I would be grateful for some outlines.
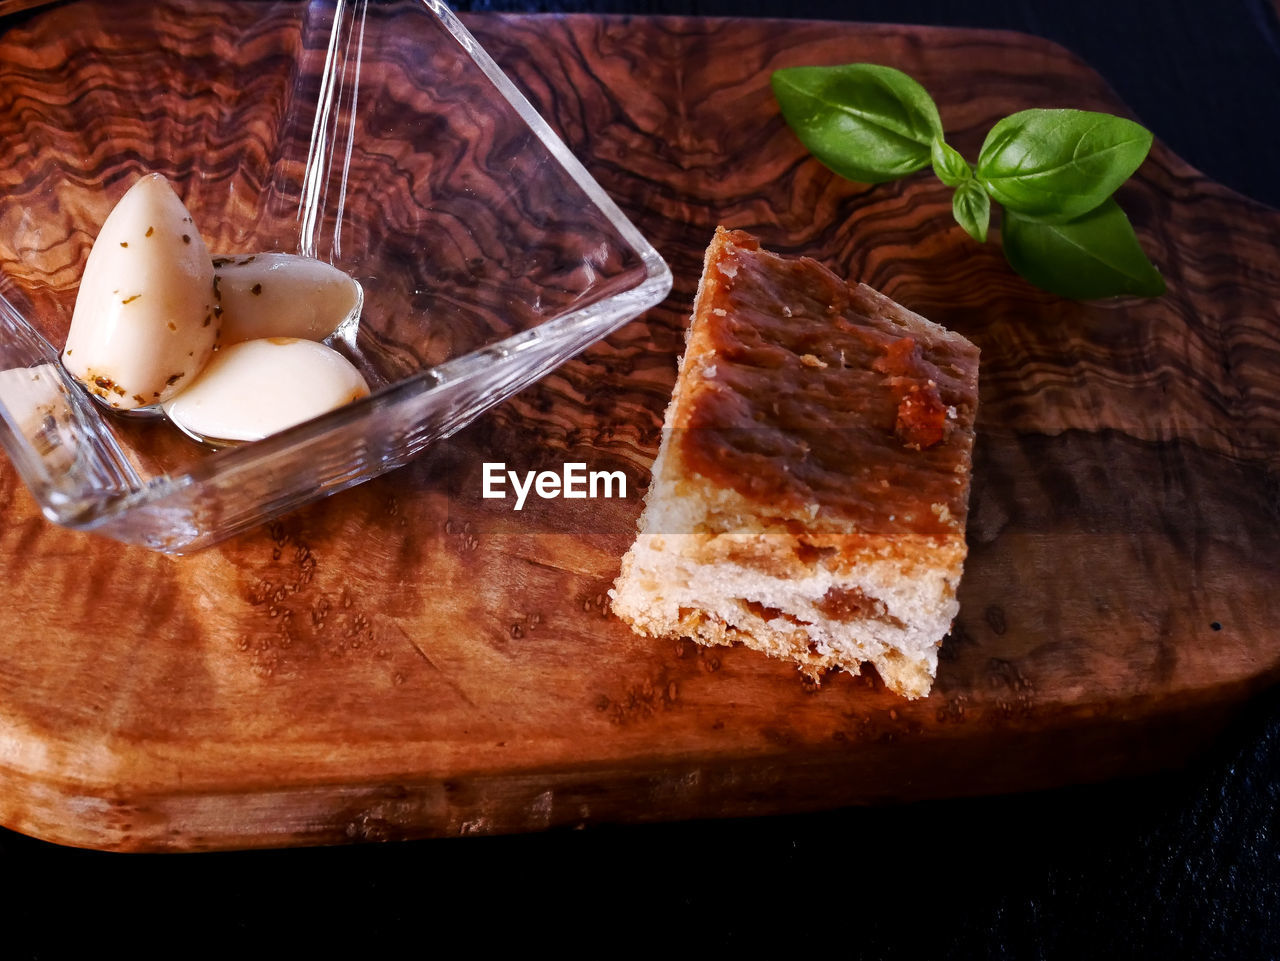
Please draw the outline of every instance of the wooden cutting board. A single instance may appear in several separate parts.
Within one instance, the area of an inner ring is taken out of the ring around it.
[[[588,823],[731,816],[1036,788],[1152,770],[1182,762],[1280,670],[1280,454],[1279,216],[1207,181],[1159,145],[1121,198],[1171,291],[1158,301],[1083,306],[1040,294],[1008,272],[995,244],[974,245],[950,219],[948,192],[928,176],[871,188],[840,182],[806,155],[778,117],[766,81],[777,66],[870,60],[905,68],[934,92],[955,145],[971,157],[997,117],[1022,107],[1066,105],[1125,112],[1102,80],[1072,56],[1045,41],[1005,33],[804,22],[477,15],[467,24],[669,262],[677,279],[670,300],[405,468],[209,551],[178,561],[49,525],[6,462],[0,462],[0,823],[57,842],[119,850],[247,847],[534,830]],[[774,249],[806,253],[972,338],[983,349],[981,407],[963,602],[930,698],[905,702],[868,677],[832,676],[817,688],[788,666],[748,651],[638,638],[609,614],[606,595],[634,529],[705,247],[716,223],[755,230]],[[533,502],[520,512],[479,497],[483,461],[529,471],[576,461],[629,476],[627,499]]]

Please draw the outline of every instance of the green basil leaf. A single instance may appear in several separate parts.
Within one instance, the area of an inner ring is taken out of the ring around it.
[[[863,63],[832,67],[799,67],[776,70],[770,80],[785,119],[808,149],[826,166],[847,179],[867,183],[880,183],[900,178],[929,165],[932,141],[943,133],[937,107],[923,87],[909,76],[893,68]]]
[[[985,242],[987,238],[991,209],[989,196],[976,180],[971,179],[960,183],[953,196],[953,214],[956,220],[972,238],[980,242]]]
[[[1132,121],[1102,113],[1074,110],[1031,109],[1018,112],[998,122],[988,134],[978,158],[977,177],[995,200],[1007,208],[1032,217],[1063,222],[1074,219],[1099,206],[1139,167],[1151,147],[1152,133]]]
[[[1005,208],[1001,231],[1005,256],[1015,271],[1040,288],[1064,297],[1085,300],[1128,294],[1156,297],[1165,291],[1165,282],[1143,252],[1128,218],[1112,198],[1095,209],[1072,221],[1056,225],[1029,218]]]
[[[958,187],[964,182],[972,179],[972,169],[959,152],[943,141],[942,137],[935,137],[931,146],[931,162],[936,176],[948,187]]]

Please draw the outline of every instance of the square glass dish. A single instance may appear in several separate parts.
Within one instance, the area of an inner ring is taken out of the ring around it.
[[[444,5],[434,0],[386,2],[212,0],[202,3],[82,0],[0,23],[0,142],[0,441],[49,520],[173,554],[200,548],[304,504],[393,469],[665,297],[672,280],[664,262]],[[94,238],[111,208],[140,175],[164,173],[189,209],[212,255],[282,251],[318,257],[351,274],[363,286],[363,315],[326,341],[355,364],[372,388],[371,396],[256,442],[217,450],[195,443],[166,421],[109,413],[73,381],[57,359],[67,335],[80,276]]]

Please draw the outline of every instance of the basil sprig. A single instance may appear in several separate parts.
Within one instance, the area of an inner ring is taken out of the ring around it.
[[[1093,299],[1122,295],[1158,296],[1166,290],[1162,277],[1143,252],[1129,221],[1111,195],[1140,167],[1152,144],[1152,133],[1132,121],[1102,113],[1077,110],[1030,109],[1001,119],[989,133],[974,165],[946,142],[937,106],[918,82],[894,68],[862,63],[834,67],[801,67],[775,70],[770,81],[784,117],[810,152],[837,174],[862,183],[880,183],[899,179],[929,166],[953,194],[953,216],[965,231],[980,242],[986,242],[993,200],[1003,207],[1001,235],[1006,258],[1015,271],[1040,288],[1071,299]]]

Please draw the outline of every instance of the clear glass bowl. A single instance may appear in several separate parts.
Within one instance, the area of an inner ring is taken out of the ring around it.
[[[30,52],[20,63],[0,64],[0,442],[48,519],[168,553],[189,552],[396,467],[667,296],[672,281],[666,265],[443,4],[436,2],[128,2],[61,4],[9,25],[9,41]],[[360,324],[331,340],[369,380],[373,396],[252,444],[220,450],[199,446],[165,421],[107,413],[69,378],[58,361],[88,250],[110,208],[138,177],[153,170],[167,175],[191,212],[212,254],[296,251],[336,264],[364,286]]]

